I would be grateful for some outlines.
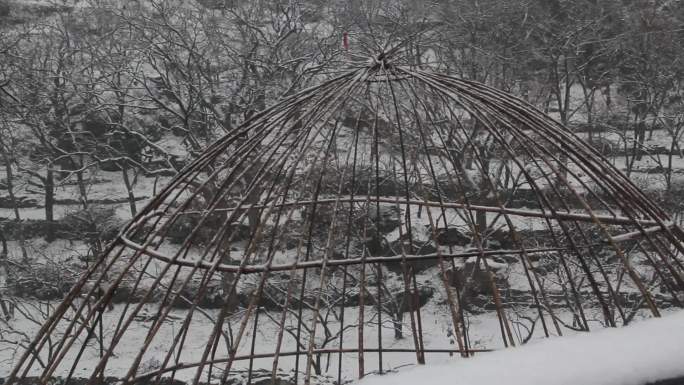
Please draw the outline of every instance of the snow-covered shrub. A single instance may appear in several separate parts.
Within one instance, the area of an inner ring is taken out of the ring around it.
[[[13,269],[11,274],[7,281],[9,292],[11,295],[23,298],[32,298],[42,300],[50,300],[61,299],[77,281],[79,272],[77,268],[72,269],[68,264],[58,263],[47,258],[43,259],[39,260],[31,260],[29,264],[23,268]]]
[[[68,239],[79,239],[89,241],[99,240],[102,241],[108,241],[113,239],[123,225],[124,221],[116,213],[116,208],[112,207],[90,206],[89,208],[69,213],[59,220],[61,236]]]

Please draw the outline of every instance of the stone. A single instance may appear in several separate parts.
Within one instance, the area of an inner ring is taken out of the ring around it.
[[[415,294],[417,298],[417,309],[425,306],[434,295],[434,288],[429,286],[419,286],[417,291]],[[411,310],[413,298],[411,298],[414,294],[412,290],[407,291],[405,290],[395,295],[395,301],[401,305],[401,313],[409,312]],[[415,307],[413,310],[417,310]]]
[[[436,233],[436,238],[437,242],[441,245],[452,246],[465,246],[471,243],[471,238],[465,235],[455,228],[451,227],[447,228],[437,228]]]
[[[464,300],[463,307],[470,311],[485,307],[481,302],[488,302],[493,296],[491,281],[489,274],[482,263],[478,264],[475,263],[476,258],[472,258],[463,264],[456,267],[455,271],[451,268],[447,272],[451,285],[458,290]],[[509,287],[507,279],[497,265],[489,265],[494,275],[494,281],[498,289],[503,290]]]
[[[402,247],[407,255],[426,255],[435,254],[437,251],[436,247],[430,242],[423,243],[416,241],[412,243],[406,239],[404,240],[398,240],[389,244],[389,248],[392,252],[387,255],[401,255]],[[412,266],[416,273],[421,272],[439,264],[437,258],[424,258],[426,259],[412,260],[407,262],[407,265]],[[398,274],[403,274],[402,261],[397,261],[386,265],[389,270]]]
[[[379,210],[374,207],[369,207],[369,216],[379,231],[385,234],[394,230],[401,225],[401,214],[399,208],[395,206],[385,205],[380,205]]]

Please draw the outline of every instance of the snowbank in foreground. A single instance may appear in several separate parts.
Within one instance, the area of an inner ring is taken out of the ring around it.
[[[359,382],[360,385],[487,385],[491,384],[522,385],[538,384],[553,385],[589,385],[593,384],[610,385],[640,385],[659,380],[675,378],[684,376],[684,310],[662,318],[639,322],[624,328],[601,330],[585,334],[542,341],[522,347],[483,354],[469,359],[428,364],[382,376],[376,375],[367,377]]]

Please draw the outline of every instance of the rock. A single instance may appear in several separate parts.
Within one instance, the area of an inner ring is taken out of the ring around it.
[[[415,294],[411,291],[404,291],[395,295],[395,301],[401,305],[401,313],[409,312],[414,304],[414,303],[410,301],[414,301],[413,295]],[[434,295],[434,288],[429,286],[419,286],[415,296],[417,296],[417,306],[413,310],[423,307]]]
[[[120,303],[139,302],[143,300],[144,296],[144,290],[139,290],[136,292],[133,291],[133,281],[127,284],[122,282],[114,291],[112,295],[111,302],[115,304]],[[147,302],[153,302],[157,300],[154,292],[148,299]]]
[[[510,232],[499,229],[492,233],[487,236],[488,246],[489,248],[497,250],[500,249],[506,249],[519,248],[519,244],[517,246],[511,237]]]
[[[409,291],[403,290],[393,295],[395,303],[399,305],[402,313],[408,312],[411,308],[411,303],[413,294],[412,287]],[[428,303],[430,299],[434,297],[435,290],[433,287],[427,286],[419,286],[416,294],[418,300],[416,309],[422,307]],[[360,295],[358,291],[348,292],[344,302],[345,306],[360,306]],[[375,297],[367,293],[364,297],[364,305],[368,306],[372,306],[376,305]],[[386,303],[386,299],[383,297],[383,303]]]
[[[391,250],[389,245],[384,238],[380,238],[374,235],[373,235],[365,240],[364,245],[368,252],[372,256],[387,256],[391,255]]]
[[[454,246],[456,245],[461,246],[466,246],[471,242],[471,238],[467,236],[462,233],[456,228],[451,227],[449,228],[437,228],[436,232],[437,236],[436,238],[439,245]]]
[[[398,228],[401,224],[401,214],[399,208],[395,206],[385,205],[381,205],[378,210],[373,204],[368,211],[370,218],[380,232],[386,234]]]
[[[204,293],[197,301],[198,305],[203,308],[220,308],[222,307],[227,303],[223,297],[222,286],[220,280],[212,280],[208,285]],[[179,295],[174,300],[171,307],[185,309],[190,308],[191,302],[195,300],[198,294],[200,289],[198,280],[194,280],[189,282]]]
[[[238,241],[249,239],[251,236],[251,229],[249,224],[245,223],[235,223],[230,225],[233,238],[232,239],[233,242]]]
[[[300,243],[300,238],[293,236],[287,235],[284,240],[285,245],[284,246],[286,250],[291,250],[297,248]],[[305,242],[302,246],[306,246]]]
[[[491,257],[492,260],[498,263],[507,264],[511,264],[516,263],[520,261],[519,257],[512,255],[497,255],[499,256],[495,256]]]
[[[196,225],[199,220],[198,215],[183,215],[174,220],[170,225],[166,235],[166,237],[170,242],[175,244],[179,244],[183,243],[185,239]]]
[[[471,311],[475,308],[482,308],[481,300],[490,301],[493,294],[490,276],[482,263],[475,265],[476,258],[470,258],[465,264],[456,267],[456,270],[450,269],[447,272],[451,285],[457,289],[465,301],[464,307]],[[494,276],[494,281],[498,289],[502,290],[509,287],[507,279],[498,265],[489,264]],[[478,299],[479,295],[485,298]]]
[[[172,222],[166,236],[171,243],[180,244],[184,242],[186,238],[200,223],[202,216],[198,213],[192,213],[180,216]],[[198,245],[207,243],[212,240],[216,233],[216,229],[220,228],[225,220],[225,215],[221,213],[213,213],[204,220],[201,227],[194,237],[192,243]],[[242,223],[234,223],[230,224],[230,230],[225,238],[235,242],[251,238],[251,230],[249,225],[246,221]]]
[[[416,241],[412,243],[407,239],[402,240],[398,240],[389,244],[389,248],[391,251],[388,255],[401,255],[402,247],[407,255],[426,255],[435,254],[437,251],[436,247],[430,242],[421,243]],[[438,264],[438,258],[426,258],[424,259],[408,261],[407,264],[413,268],[416,273],[423,271]],[[399,274],[403,274],[402,262],[399,261],[386,264],[387,268],[391,271]]]
[[[345,256],[346,255],[342,252],[343,251],[333,250],[330,256],[330,259],[335,260],[341,260],[346,259]]]

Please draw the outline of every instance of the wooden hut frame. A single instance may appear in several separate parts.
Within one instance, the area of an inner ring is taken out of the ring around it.
[[[632,318],[660,315],[662,306],[682,306],[682,230],[599,152],[543,113],[519,99],[482,84],[392,63],[388,53],[292,96],[258,114],[210,147],[172,180],[122,232],[64,299],[19,359],[6,384],[12,385],[29,376],[38,376],[42,384],[54,377],[87,377],[91,385],[111,374],[124,344],[137,344],[117,370],[122,383],[156,383],[182,377],[190,383],[225,383],[238,371],[251,383],[257,370],[268,370],[275,384],[283,369],[292,370],[292,381],[310,383],[326,373],[336,382],[386,369],[387,355],[402,354],[420,364],[441,353],[456,358],[526,342],[515,335],[510,316],[518,310],[537,317],[543,337],[561,335],[566,331],[627,324]],[[477,347],[472,337],[479,325],[466,323],[475,273],[489,286],[479,292],[498,319],[499,344]],[[425,310],[418,295],[421,283],[417,277],[433,278],[438,289],[432,307],[441,310],[453,345],[426,338]],[[493,266],[502,257],[521,272],[529,294],[523,302],[509,300]],[[402,297],[406,338],[398,343],[388,336],[394,326],[385,303]],[[402,284],[398,297],[384,289],[388,281]],[[533,196],[525,204],[515,201],[522,190]],[[380,228],[385,214],[390,215],[390,233]],[[157,366],[142,368],[148,357],[156,357]],[[329,322],[321,314],[334,310],[335,322]],[[154,314],[145,322],[137,321],[152,307]],[[461,238],[460,245],[447,238],[450,234]],[[106,308],[116,302],[115,316]],[[181,304],[186,310],[180,315],[174,310]],[[320,368],[323,356],[329,369]],[[544,270],[548,260],[556,267]]]

